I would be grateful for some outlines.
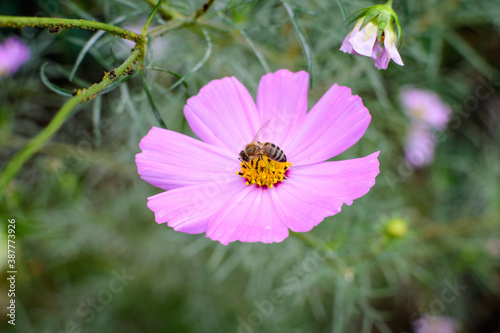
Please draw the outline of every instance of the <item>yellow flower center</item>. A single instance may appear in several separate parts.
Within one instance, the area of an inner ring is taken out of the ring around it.
[[[249,162],[240,162],[241,170],[235,173],[247,179],[246,185],[255,184],[259,186],[268,186],[272,189],[273,185],[286,179],[285,174],[286,171],[292,164],[288,162],[276,162],[263,155],[261,158],[253,160]]]
[[[417,120],[423,120],[425,115],[425,108],[420,106],[421,107],[414,108],[412,111],[413,118]]]

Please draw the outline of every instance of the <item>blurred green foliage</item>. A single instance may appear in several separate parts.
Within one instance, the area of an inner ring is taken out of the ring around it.
[[[0,329],[9,332],[411,332],[411,322],[420,314],[430,313],[455,317],[463,332],[499,332],[500,282],[500,75],[500,1],[460,0],[394,1],[394,10],[399,14],[404,36],[400,50],[405,67],[390,63],[387,71],[376,70],[372,60],[341,53],[338,48],[351,27],[345,26],[345,15],[374,3],[366,1],[251,1],[217,0],[199,22],[150,40],[144,72],[153,99],[168,128],[193,135],[182,114],[184,102],[210,80],[234,75],[255,95],[259,79],[265,72],[285,68],[295,71],[312,69],[309,99],[311,107],[333,83],[349,86],[362,98],[373,119],[363,139],[336,159],[356,158],[380,149],[381,172],[372,191],[306,234],[292,236],[277,245],[231,243],[227,248],[200,235],[187,235],[155,223],[153,213],[146,207],[146,197],[161,192],[138,177],[134,160],[140,140],[152,126],[159,126],[138,75],[78,108],[55,136],[23,169],[9,186],[0,208],[2,244],[6,243],[7,219],[16,219],[17,284],[16,289],[16,327],[7,324],[3,306]],[[128,57],[133,44],[107,34],[95,39],[70,82],[69,77],[82,48],[97,32],[67,29],[55,35],[41,29],[26,28],[21,31],[2,29],[0,36],[18,33],[29,43],[34,57],[15,76],[0,80],[0,160],[2,165],[46,125],[68,97],[55,94],[43,84],[38,71],[47,61],[46,74],[51,82],[69,91],[89,86]],[[439,138],[435,162],[429,167],[416,171],[405,164],[402,151],[408,120],[399,107],[398,92],[404,84],[434,90],[453,107],[454,117],[449,127]],[[2,15],[53,16],[111,22],[138,33],[152,8],[148,1],[116,0],[96,1],[44,0],[22,5],[13,1],[0,4]],[[203,6],[203,0],[169,1],[168,6],[189,17]],[[387,222],[398,218],[407,224],[407,231],[398,237],[390,236]],[[7,300],[6,255],[1,255],[0,299]],[[152,28],[170,20],[160,12]],[[291,7],[295,23],[284,6]],[[300,44],[301,33],[307,45]]]

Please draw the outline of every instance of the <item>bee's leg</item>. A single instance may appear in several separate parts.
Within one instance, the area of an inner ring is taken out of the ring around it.
[[[264,159],[262,154],[260,157],[260,161],[261,159],[263,164],[264,165],[262,168],[261,166],[261,172],[264,168],[264,166],[267,168],[269,168],[270,167],[269,162]]]
[[[243,160],[242,158],[238,158],[238,159],[242,164],[243,162],[242,168],[248,169],[249,168],[248,166],[248,162]]]
[[[262,155],[259,156],[259,161],[262,161],[262,164],[265,164],[265,162],[263,158],[262,159]],[[264,168],[262,165],[260,168],[261,173],[262,172]]]

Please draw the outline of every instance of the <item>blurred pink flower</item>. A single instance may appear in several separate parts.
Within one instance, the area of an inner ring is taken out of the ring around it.
[[[396,44],[397,36],[393,26],[389,23],[383,30],[383,37],[381,42],[377,41],[378,33],[378,27],[374,20],[369,20],[361,30],[360,28],[364,20],[364,17],[357,21],[352,31],[347,35],[342,44],[340,50],[346,53],[363,56],[368,56],[375,60],[375,66],[379,69],[386,69],[391,59],[399,65],[403,66],[404,65],[395,44]]]
[[[22,40],[17,37],[9,37],[4,40],[3,44],[0,44],[0,77],[8,76],[14,74],[30,57],[30,49]]]
[[[454,333],[458,332],[458,326],[455,320],[449,317],[441,316],[425,315],[412,322],[412,324],[415,333]]]
[[[353,200],[366,194],[373,185],[379,171],[378,152],[359,159],[324,162],[355,144],[363,135],[372,118],[359,97],[351,94],[350,88],[333,85],[313,108],[307,113],[307,100],[308,74],[304,72],[292,73],[285,69],[263,75],[259,85],[256,104],[243,85],[234,76],[212,81],[189,99],[184,109],[185,116],[192,130],[202,141],[168,130],[153,127],[140,143],[141,152],[136,157],[138,172],[144,180],[167,191],[148,198],[148,207],[154,212],[157,223],[166,223],[178,231],[193,234],[206,232],[206,236],[225,245],[233,241],[270,243],[283,241],[289,234],[289,229],[296,232],[308,232],[326,217],[339,213],[343,204],[351,205]],[[270,160],[249,164],[238,161],[239,154],[267,120],[271,121],[258,141],[274,143],[283,150],[291,166]],[[249,183],[241,174],[249,169],[263,178],[280,168],[285,176],[273,180],[272,187]]]
[[[438,130],[443,130],[449,121],[451,114],[451,108],[445,103],[441,99],[435,92],[426,90],[417,89],[410,87],[404,87],[400,94],[401,103],[404,111],[414,123],[424,124],[433,129]]]
[[[403,110],[409,117],[411,122],[409,132],[408,130],[405,146],[405,157],[409,164],[415,167],[422,167],[431,164],[434,159],[434,151],[437,140],[436,131],[444,130],[451,116],[451,108],[445,103],[440,98],[437,94],[431,91],[417,89],[409,87],[406,87],[401,90],[400,97]]]
[[[435,133],[424,126],[414,125],[411,126],[407,135],[404,150],[406,161],[411,165],[415,167],[423,167],[431,164],[434,159],[434,150],[437,139]]]

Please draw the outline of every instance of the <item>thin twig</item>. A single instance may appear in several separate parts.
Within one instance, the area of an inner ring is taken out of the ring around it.
[[[207,2],[203,4],[203,6],[198,9],[195,14],[193,18],[195,20],[196,20],[208,11],[213,4],[215,0],[208,0]]]
[[[172,8],[167,4],[161,4],[160,9],[159,7],[159,12],[166,20],[175,19],[186,19],[186,17],[174,9]],[[157,2],[156,0],[145,0],[147,3],[153,7],[156,6]]]
[[[48,28],[52,28],[57,27],[65,29],[74,29],[103,30],[116,36],[133,41],[137,43],[143,41],[143,37],[131,31],[115,26],[99,22],[77,19],[52,18],[44,17],[27,17],[5,16],[0,16],[0,27],[17,28],[22,28],[28,26],[35,27],[33,26]]]

